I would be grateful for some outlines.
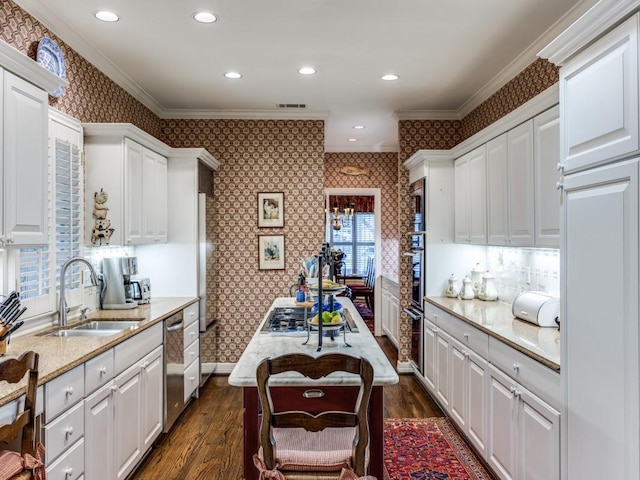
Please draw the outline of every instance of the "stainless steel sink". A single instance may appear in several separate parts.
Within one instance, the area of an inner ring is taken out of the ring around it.
[[[139,325],[141,321],[111,320],[95,320],[76,326],[57,330],[44,335],[52,337],[75,337],[108,336],[116,335],[126,330],[135,330]]]
[[[134,329],[138,327],[140,323],[139,321],[130,321],[108,320],[95,320],[73,327],[73,330],[112,330],[121,331],[127,329]]]
[[[63,330],[59,330],[43,335],[49,337],[85,337],[110,336],[115,335],[121,332],[123,330],[92,330],[70,329]]]

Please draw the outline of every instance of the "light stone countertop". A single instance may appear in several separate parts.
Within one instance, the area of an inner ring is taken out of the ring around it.
[[[0,360],[18,357],[21,353],[31,350],[39,353],[39,372],[38,385],[41,385],[66,372],[131,337],[191,304],[199,300],[195,297],[169,297],[157,298],[153,297],[150,304],[144,305],[128,310],[101,310],[93,312],[88,316],[88,320],[107,319],[132,320],[142,321],[136,330],[126,330],[115,335],[103,337],[47,337],[42,335],[57,329],[57,327],[49,328],[33,334],[12,338],[7,347],[7,353]],[[0,382],[0,406],[10,402],[23,394],[26,382],[26,378],[22,383],[12,385],[5,382]],[[67,326],[72,326],[83,322],[73,321]]]
[[[466,300],[444,297],[425,297],[426,301],[444,310],[459,319],[498,339],[506,344],[556,371],[560,371],[560,330],[554,327],[541,327],[515,318],[512,313],[511,306],[498,301],[490,302],[479,300]]]
[[[276,307],[295,306],[294,298],[289,297],[276,298],[271,307],[232,371],[228,380],[229,384],[240,387],[256,387],[256,368],[263,359],[290,353],[303,353],[316,357],[329,353],[342,353],[366,358],[372,365],[374,370],[374,385],[389,385],[397,383],[399,379],[395,370],[349,299],[340,296],[339,301],[355,321],[359,331],[355,333],[346,332],[346,341],[353,346],[347,347],[344,343],[342,333],[333,341],[328,337],[323,337],[323,349],[317,353],[318,339],[317,332],[312,332],[308,345],[301,345],[307,338],[307,333],[288,336],[280,334],[263,333],[260,331],[271,310]],[[285,373],[271,379],[272,385],[302,385],[306,383],[330,385],[359,385],[359,377],[345,373],[328,375],[321,382],[311,381],[295,373]]]

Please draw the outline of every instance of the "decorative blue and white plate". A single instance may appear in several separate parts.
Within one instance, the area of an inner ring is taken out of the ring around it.
[[[44,37],[39,43],[37,50],[37,63],[56,75],[62,79],[66,79],[66,66],[63,54],[57,43],[50,39],[51,38]],[[52,97],[56,98],[60,97],[66,87],[63,85],[51,94]]]

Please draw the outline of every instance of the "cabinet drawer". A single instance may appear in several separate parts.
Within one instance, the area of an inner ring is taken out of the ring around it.
[[[85,389],[86,395],[88,395],[98,388],[110,381],[114,376],[114,350],[111,349],[89,360],[85,364]]]
[[[84,402],[80,402],[75,406],[44,427],[45,433],[46,459],[48,464],[52,463],[56,458],[76,442],[84,436]]]
[[[46,467],[47,477],[48,480],[76,480],[84,474],[84,438],[83,438],[75,444],[63,455],[53,463],[51,463]]]
[[[425,318],[426,318],[434,324],[438,325],[438,320],[446,316],[450,316],[448,313],[443,311],[443,310],[428,302],[423,302],[424,314]]]
[[[489,337],[489,361],[504,373],[544,400],[556,409],[560,410],[560,374],[550,369],[533,359],[510,347],[499,340]]]
[[[199,372],[199,361],[195,360],[197,361],[192,362],[185,370],[184,375],[184,401],[186,402],[192,394],[197,388],[199,384],[200,377]]]
[[[298,387],[275,387],[271,388],[271,393],[275,411],[297,410],[315,413],[316,412],[335,410],[340,411],[349,410],[354,409],[360,388],[359,386],[300,386]],[[311,395],[306,396],[304,392],[309,392]],[[313,394],[317,393],[321,394],[318,396]]]
[[[114,375],[118,375],[150,352],[163,342],[163,321],[158,323],[118,345],[114,347],[115,351],[115,368]]]
[[[45,384],[45,421],[49,422],[59,414],[70,407],[77,402],[83,399],[84,395],[84,363]]]
[[[191,324],[199,319],[199,304],[200,303],[196,302],[183,309],[183,319],[185,327]]]
[[[184,337],[183,341],[185,346],[189,345],[195,341],[199,338],[199,324],[200,323],[196,322],[184,327]]]
[[[447,314],[439,317],[438,327],[443,329],[462,344],[470,348],[479,355],[486,359],[488,358],[489,336],[473,326],[451,315]]]
[[[189,365],[196,359],[199,357],[199,340],[197,339],[189,345],[184,351],[184,364],[186,368]]]

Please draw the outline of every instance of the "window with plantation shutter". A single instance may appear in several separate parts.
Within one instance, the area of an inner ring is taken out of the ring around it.
[[[375,214],[372,212],[356,212],[352,221],[347,225],[343,226],[340,230],[335,230],[329,227],[330,235],[330,243],[332,248],[341,250],[346,254],[343,261],[344,265],[343,275],[364,275],[366,271],[367,259],[375,257]]]
[[[58,307],[56,294],[59,290],[59,278],[60,268],[67,259],[82,254],[82,234],[83,196],[82,169],[80,149],[81,131],[51,118],[49,125],[50,133],[49,151],[50,163],[50,211],[52,235],[49,245],[19,249],[19,257],[16,261],[16,283],[23,302],[28,308],[27,317],[54,311]],[[67,303],[70,308],[82,302],[82,271],[80,266],[76,264],[68,268],[66,280]]]
[[[78,146],[62,140],[55,139],[55,204],[54,223],[55,227],[56,271],[56,290],[59,291],[59,271],[66,260],[81,253],[81,232],[82,192],[80,154]],[[80,264],[76,263],[71,265],[67,272],[66,289],[70,292],[81,287],[82,280],[81,275],[82,270]]]

